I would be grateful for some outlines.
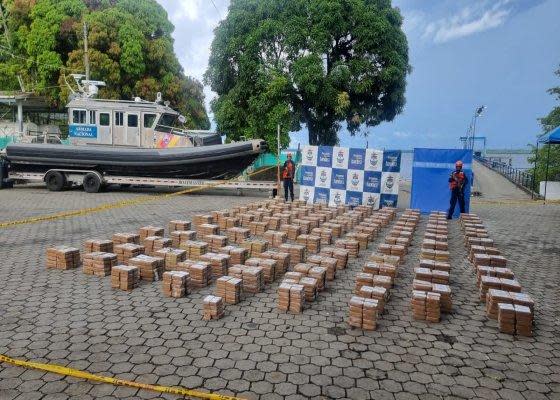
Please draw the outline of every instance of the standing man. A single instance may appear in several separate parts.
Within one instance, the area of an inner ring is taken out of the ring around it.
[[[459,202],[460,212],[465,214],[465,210],[464,187],[468,184],[468,180],[466,174],[462,171],[463,164],[460,160],[455,163],[456,170],[451,173],[449,180],[449,187],[451,191],[451,195],[450,206],[447,217],[448,220],[452,219],[452,216],[454,212],[457,201]]]
[[[286,162],[284,163],[283,168],[282,176],[284,184],[284,193],[285,201],[288,202],[288,190],[290,193],[291,201],[294,202],[294,186],[293,181],[295,174],[295,164],[292,160],[292,154],[288,152]]]

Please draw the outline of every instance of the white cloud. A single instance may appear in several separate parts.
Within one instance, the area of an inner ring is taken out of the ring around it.
[[[411,136],[412,135],[408,132],[402,131],[395,131],[392,135],[398,138],[407,138]]]
[[[227,15],[229,0],[179,0],[156,0],[163,6],[176,29],[173,33],[175,52],[186,74],[195,78],[202,82],[203,76],[207,68],[214,28],[218,25],[219,21]],[[210,113],[209,103],[215,95],[206,85],[204,89],[206,110]]]
[[[403,15],[403,23],[402,28],[405,33],[408,36],[412,34],[417,30],[421,28],[425,25],[425,16],[423,12],[416,10],[405,11],[401,10],[401,12]]]
[[[425,28],[422,37],[425,39],[432,39],[437,43],[444,43],[456,39],[495,28],[504,24],[507,19],[511,14],[512,9],[508,7],[510,2],[509,0],[505,0],[494,3],[490,8],[484,7],[475,7],[471,6],[465,7],[455,14],[450,17],[443,18],[437,21],[428,24]]]

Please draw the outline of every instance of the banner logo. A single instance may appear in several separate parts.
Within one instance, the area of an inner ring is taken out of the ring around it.
[[[321,192],[316,192],[316,202],[319,203],[327,203],[328,201],[327,193]]]
[[[396,156],[387,156],[386,163],[386,167],[391,168],[396,168],[398,165],[398,157]]]
[[[395,205],[395,201],[393,200],[385,199],[384,202],[384,206],[389,207],[394,207]]]
[[[379,162],[377,153],[373,152],[372,151],[369,162],[371,166],[374,167],[378,165],[378,161]]]
[[[334,170],[333,168],[332,183],[331,187],[338,187],[342,189],[345,189],[346,181],[346,175],[344,170]]]
[[[341,150],[339,150],[337,156],[337,161],[340,165],[341,164],[344,162],[344,152]]]
[[[327,177],[326,171],[324,170],[322,170],[319,178],[322,184],[323,182],[323,185],[326,181]]]
[[[376,207],[376,198],[371,195],[369,195],[367,199],[367,205],[372,207]]]
[[[303,193],[303,199],[306,201],[304,202],[308,202],[310,195],[309,189],[307,188],[306,188]]]
[[[313,160],[313,150],[310,148],[307,149],[306,159],[310,162]]]
[[[378,189],[380,185],[379,178],[375,176],[371,176],[367,179],[366,183],[367,187],[373,189],[371,190],[376,190]]]
[[[359,175],[357,173],[353,173],[352,177],[351,182],[353,186],[357,186],[359,183]]]
[[[334,202],[337,206],[341,204],[342,201],[340,193],[336,193],[333,200]]]
[[[393,188],[395,181],[393,176],[389,176],[386,181],[386,185],[387,189],[391,190]]]

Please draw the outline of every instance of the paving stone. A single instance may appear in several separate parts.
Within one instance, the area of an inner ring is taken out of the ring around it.
[[[323,387],[322,390],[323,394],[329,398],[331,398],[336,399],[345,397],[346,394],[344,389],[337,386],[329,385],[330,386]]]
[[[240,392],[248,390],[250,386],[250,382],[248,382],[244,380],[236,379],[238,380],[234,380],[228,381],[227,386],[230,389],[235,392]]]
[[[286,396],[288,395],[295,394],[297,391],[297,386],[289,382],[281,382],[283,383],[279,383],[274,386],[274,392],[280,395]]]
[[[419,396],[415,394],[407,392],[401,392],[395,394],[395,399],[398,400],[414,400],[419,399]]]
[[[387,379],[384,380],[380,382],[380,387],[385,390],[394,393],[400,392],[403,390],[401,384],[395,381]]]
[[[53,244],[81,245],[89,237],[110,237],[115,231],[136,231],[140,225],[161,224],[233,205],[244,204],[263,197],[239,197],[202,194],[195,197],[176,196],[127,208],[107,210],[96,214],[7,228],[8,235],[2,236],[0,279],[5,284],[0,294],[0,310],[4,310],[0,327],[0,352],[30,360],[55,362],[96,373],[111,374],[148,383],[161,382],[268,400],[305,398],[410,399],[477,397],[486,399],[555,398],[560,392],[560,346],[556,324],[557,287],[548,283],[560,281],[560,271],[554,267],[560,244],[550,240],[549,232],[560,223],[560,206],[511,206],[473,204],[522,285],[536,300],[535,338],[518,338],[498,333],[495,322],[486,318],[483,304],[477,300],[474,276],[467,260],[460,228],[454,220],[450,225],[451,272],[454,310],[437,325],[412,321],[409,303],[413,269],[417,262],[425,218],[421,221],[376,332],[346,329],[347,301],[352,292],[355,273],[363,268],[364,256],[352,261],[302,315],[277,313],[275,299],[277,284],[268,285],[262,294],[246,297],[241,305],[228,306],[228,316],[218,321],[202,321],[200,314],[200,299],[213,291],[213,286],[193,291],[188,297],[173,300],[162,296],[160,283],[144,283],[131,293],[115,293],[106,279],[84,276],[80,270],[60,272],[44,269],[44,248]],[[51,397],[90,399],[121,398],[158,398],[158,394],[90,383],[0,364],[0,398],[11,398],[14,390],[19,398],[40,398],[32,392],[46,390]],[[146,194],[111,190],[92,196],[76,190],[50,194],[37,185],[1,192],[4,200],[19,207],[0,209],[0,221],[132,199]],[[322,392],[304,394],[304,388],[319,387]],[[384,239],[382,231],[365,255]],[[528,241],[519,241],[516,236],[521,230]]]

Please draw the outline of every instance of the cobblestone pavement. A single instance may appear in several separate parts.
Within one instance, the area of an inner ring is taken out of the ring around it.
[[[475,278],[468,264],[458,224],[450,224],[454,312],[437,325],[413,321],[409,304],[411,294],[412,270],[416,263],[426,222],[422,220],[376,332],[350,330],[345,323],[356,272],[361,269],[364,256],[353,262],[301,316],[279,313],[275,308],[277,282],[263,293],[248,297],[239,305],[226,307],[227,315],[222,320],[206,322],[201,319],[201,299],[214,288],[199,289],[185,299],[164,298],[159,283],[144,283],[130,294],[112,291],[109,279],[86,276],[79,271],[45,270],[45,248],[56,243],[80,246],[89,237],[109,237],[113,232],[135,230],[145,224],[167,224],[168,220],[256,200],[252,197],[196,195],[175,197],[150,203],[73,218],[16,227],[0,230],[0,353],[22,359],[59,364],[109,376],[164,385],[180,385],[248,398],[277,399],[333,398],[370,399],[432,399],[451,398],[516,399],[560,399],[560,289],[560,244],[554,234],[560,223],[560,207],[477,205],[475,209],[486,223],[499,248],[505,253],[519,281],[537,302],[535,338],[517,338],[497,332],[496,322],[488,320],[477,297]],[[0,399],[113,399],[176,398],[127,388],[89,382],[0,364]],[[17,216],[2,208],[2,220],[34,214],[39,206],[48,209],[73,209],[137,195],[118,192],[94,196],[78,192],[45,195],[42,188],[0,192],[3,205],[10,195],[18,198]],[[368,250],[372,251],[387,232],[386,228]]]

